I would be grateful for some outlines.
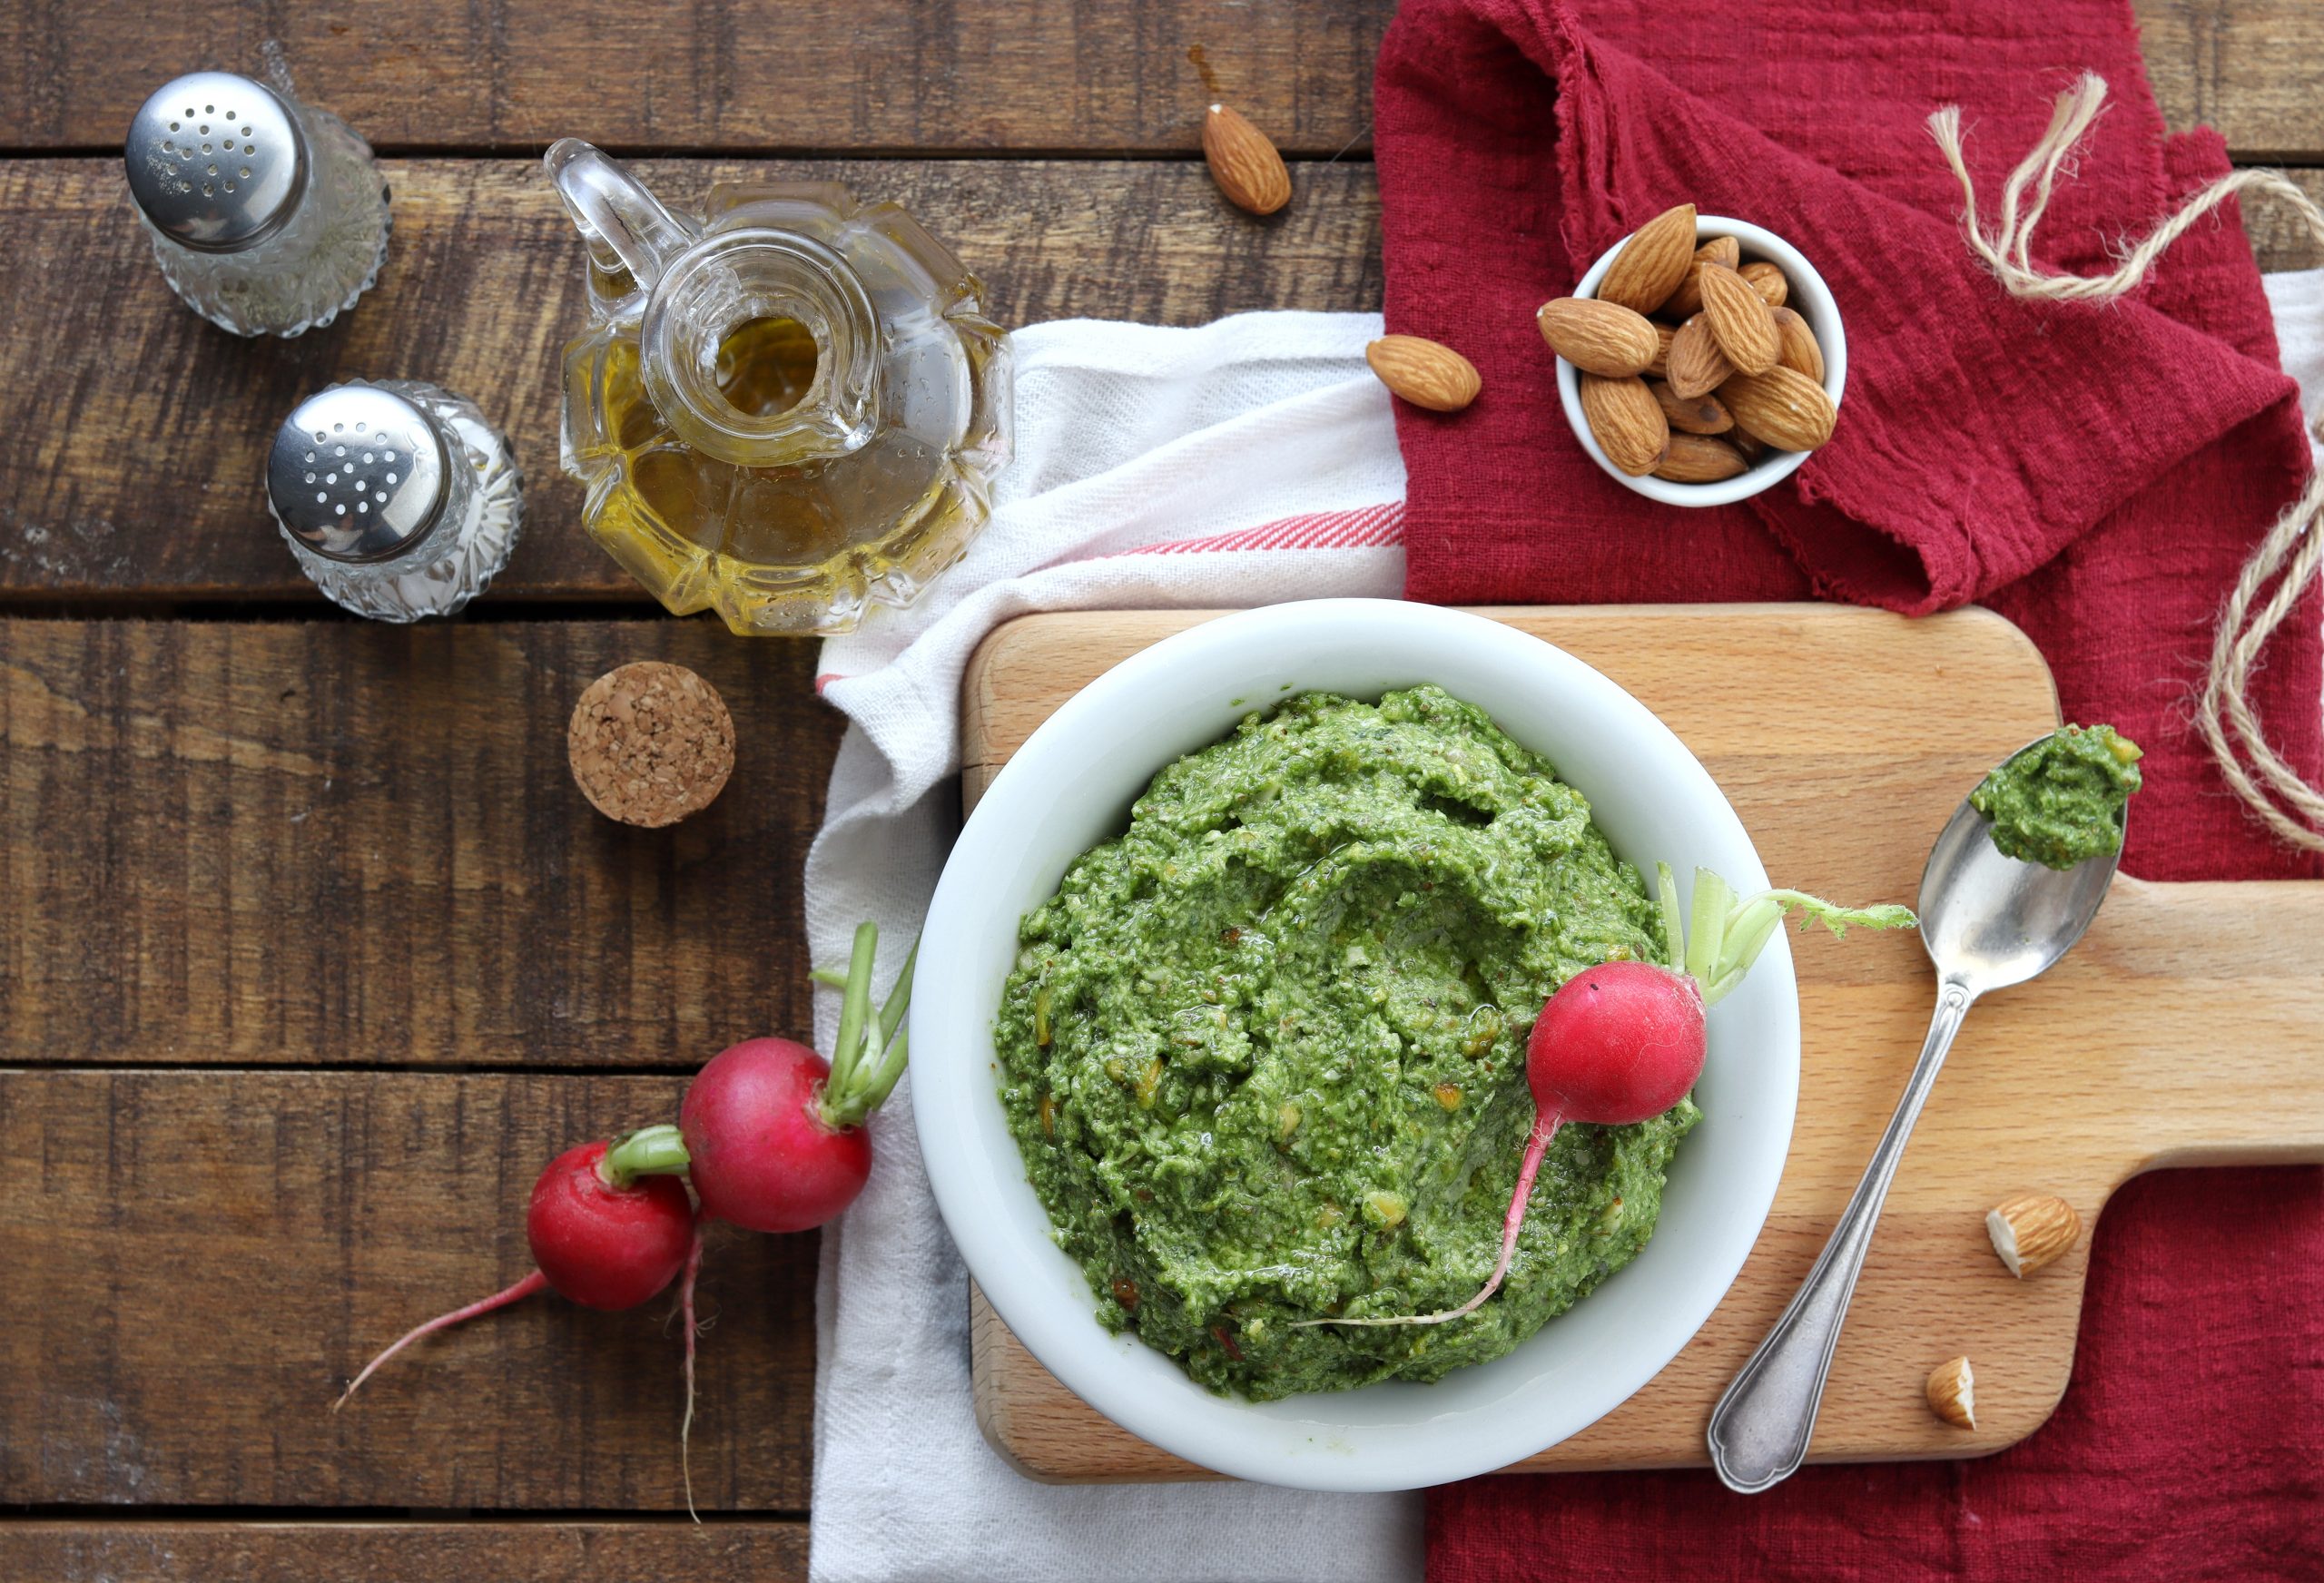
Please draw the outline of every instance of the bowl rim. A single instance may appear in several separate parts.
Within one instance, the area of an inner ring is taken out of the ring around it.
[[[1005,902],[1026,862],[1012,827],[1036,829],[1070,797],[1090,742],[1143,729],[1136,700],[1178,686],[1188,670],[1334,643],[1371,654],[1408,646],[1417,664],[1492,665],[1557,691],[1558,707],[1606,712],[1622,725],[1626,772],[1659,777],[1739,889],[1760,889],[1768,878],[1739,818],[1697,759],[1665,724],[1610,679],[1556,645],[1481,615],[1393,600],[1325,599],[1261,607],[1206,621],[1134,654],[1082,688],[1035,730],[998,772],[960,831],[929,908],[911,1010],[911,1106],[932,1195],[968,1268],[996,1313],[1038,1361],[1098,1412],[1166,1451],[1233,1477],[1315,1490],[1374,1491],[1420,1488],[1509,1467],[1588,1427],[1642,1388],[1693,1339],[1738,1276],[1772,1207],[1796,1119],[1799,1068],[1797,986],[1780,932],[1744,990],[1713,1011],[1712,1058],[1721,1050],[1718,1020],[1749,996],[1760,1008],[1727,1037],[1762,1052],[1755,1085],[1772,1120],[1743,1143],[1743,1168],[1695,1213],[1712,1251],[1684,1267],[1662,1261],[1657,1282],[1680,1281],[1679,1295],[1642,1315],[1629,1313],[1613,1357],[1562,1357],[1554,1340],[1499,1394],[1455,1411],[1332,1417],[1332,1407],[1384,1392],[1435,1392],[1443,1387],[1393,1381],[1262,1403],[1209,1394],[1133,1334],[1110,1335],[1097,1322],[1086,1276],[1055,1243],[1013,1140],[1002,1130],[1002,1159],[979,1147],[969,1108],[1000,1114],[990,1020],[1001,986],[978,982],[976,931],[1004,927],[1012,957],[1019,912]],[[1504,1368],[1545,1344],[1555,1321],[1502,1358],[1459,1374]],[[1178,753],[1159,752],[1134,766],[1138,787]],[[1053,894],[1063,863],[1039,877],[1039,895]],[[1308,1452],[1349,1454],[1291,1454],[1283,1442],[1305,1431]],[[1059,1302],[1060,1264],[1078,1302]],[[1263,692],[1230,721],[1277,696]]]
[[[1817,270],[1796,247],[1773,232],[1750,222],[1722,216],[1698,215],[1697,245],[1726,235],[1736,239],[1747,262],[1755,259],[1775,263],[1785,271],[1790,292],[1786,304],[1802,314],[1816,335],[1826,362],[1825,389],[1837,409],[1844,397],[1847,360],[1845,329],[1835,296]],[[1580,399],[1579,369],[1561,356],[1555,370],[1561,404],[1570,428],[1590,458],[1610,477],[1634,492],[1666,504],[1697,508],[1737,503],[1763,492],[1794,474],[1811,452],[1778,452],[1737,477],[1707,484],[1686,484],[1649,477],[1632,477],[1613,465],[1591,433]],[[1630,236],[1626,235],[1601,253],[1573,288],[1573,297],[1590,298]]]

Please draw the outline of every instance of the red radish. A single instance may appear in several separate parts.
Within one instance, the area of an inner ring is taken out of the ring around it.
[[[1910,910],[1895,905],[1849,910],[1796,891],[1768,890],[1736,902],[1727,882],[1706,870],[1697,870],[1693,938],[1685,940],[1669,865],[1659,866],[1658,879],[1669,963],[1611,960],[1577,973],[1549,997],[1527,1042],[1527,1078],[1537,1113],[1504,1223],[1499,1256],[1486,1285],[1459,1308],[1430,1314],[1301,1321],[1302,1326],[1434,1324],[1460,1319],[1478,1309],[1498,1290],[1511,1266],[1540,1165],[1558,1129],[1567,1121],[1620,1126],[1648,1120],[1671,1108],[1692,1088],[1705,1065],[1707,1008],[1738,986],[1787,912],[1796,907],[1840,935],[1853,923],[1877,928],[1908,927],[1915,921]]]
[[[832,1127],[819,1114],[831,1068],[815,1051],[792,1040],[765,1037],[735,1045],[713,1058],[691,1082],[678,1121],[690,1155],[689,1171],[707,1215],[765,1233],[793,1232],[821,1225],[839,1214],[858,1195],[869,1176],[872,1148],[862,1127]]]
[[[862,1122],[891,1093],[907,1060],[908,1037],[899,1028],[909,998],[914,961],[909,958],[887,1004],[873,1015],[870,1004],[870,983],[878,937],[873,924],[859,927],[847,978],[833,1063],[795,1041],[773,1037],[752,1039],[726,1049],[708,1062],[688,1088],[678,1120],[689,1159],[688,1169],[705,1214],[758,1231],[774,1233],[812,1229],[836,1217],[861,1193],[870,1175],[872,1153]]]
[[[665,1289],[686,1263],[694,1238],[694,1215],[684,1185],[670,1175],[640,1174],[667,1167],[660,1163],[677,1146],[675,1129],[665,1126],[573,1147],[551,1161],[536,1182],[527,1208],[527,1233],[537,1270],[499,1293],[415,1327],[369,1362],[338,1399],[340,1407],[383,1363],[414,1341],[550,1288],[591,1309],[619,1310],[638,1306]]]

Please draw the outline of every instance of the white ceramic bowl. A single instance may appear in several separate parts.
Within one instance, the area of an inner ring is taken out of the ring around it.
[[[1221,739],[1243,714],[1296,691],[1324,690],[1365,698],[1425,680],[1478,704],[1584,792],[1618,853],[1644,867],[1670,860],[1689,892],[1695,865],[1711,867],[1746,892],[1768,882],[1743,825],[1702,766],[1665,726],[1612,681],[1558,648],[1476,615],[1393,601],[1323,599],[1220,617],[1142,651],[1092,683],[1037,730],[995,778],[960,833],[929,909],[911,1012],[912,1102],[924,1159],[941,1213],[976,1281],[1017,1336],[1067,1385],[1111,1420],[1168,1451],[1226,1474],[1283,1485],[1340,1491],[1417,1488],[1501,1469],[1584,1429],[1648,1382],[1694,1334],[1736,1277],[1773,1201],[1792,1128],[1798,1077],[1798,1008],[1790,957],[1778,935],[1744,986],[1709,1013],[1708,1067],[1696,1093],[1705,1118],[1678,1150],[1659,1226],[1639,1258],[1509,1355],[1427,1385],[1392,1382],[1260,1404],[1210,1394],[1164,1355],[1098,1326],[1083,1272],[1057,1247],[1003,1117],[992,1034],[1022,915],[1050,896],[1072,859],[1125,830],[1130,804],[1168,762]]]
[[[1803,315],[1816,337],[1827,365],[1824,387],[1837,408],[1841,403],[1846,382],[1846,344],[1837,304],[1829,288],[1807,260],[1787,241],[1759,226],[1723,217],[1699,216],[1698,221],[1698,245],[1725,235],[1737,239],[1743,262],[1764,261],[1779,266],[1789,282],[1787,305]],[[1650,477],[1632,477],[1613,465],[1592,435],[1580,403],[1579,370],[1561,357],[1556,360],[1558,387],[1564,414],[1580,444],[1600,468],[1629,489],[1664,503],[1689,506],[1725,505],[1744,499],[1769,488],[1798,469],[1808,452],[1772,452],[1757,466],[1732,478],[1707,484],[1683,484]],[[1628,237],[1603,253],[1576,285],[1574,296],[1591,297]]]

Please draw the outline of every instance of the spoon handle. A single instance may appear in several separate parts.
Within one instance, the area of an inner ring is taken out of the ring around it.
[[[1798,1293],[1729,1386],[1711,1415],[1708,1436],[1709,1455],[1722,1482],[1739,1493],[1756,1493],[1776,1485],[1798,1469],[1806,1457],[1831,1359],[1885,1200],[1909,1136],[1974,997],[1966,985],[1943,982],[1932,1023],[1908,1085],[1855,1193]]]

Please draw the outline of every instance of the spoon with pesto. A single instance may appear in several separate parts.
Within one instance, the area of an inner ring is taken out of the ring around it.
[[[1791,1475],[1805,1460],[1831,1359],[1885,1200],[1913,1127],[1971,1005],[1983,994],[2024,983],[2049,968],[2082,937],[2108,893],[2126,832],[2128,798],[2140,787],[2139,748],[2106,726],[2067,726],[2021,749],[1990,773],[1958,808],[1935,842],[1916,900],[1923,942],[1936,970],[1939,995],[1929,1031],[1906,1087],[1861,1181],[1799,1292],[1729,1386],[1711,1415],[1707,1441],[1721,1481],[1742,1494],[1765,1490]]]

